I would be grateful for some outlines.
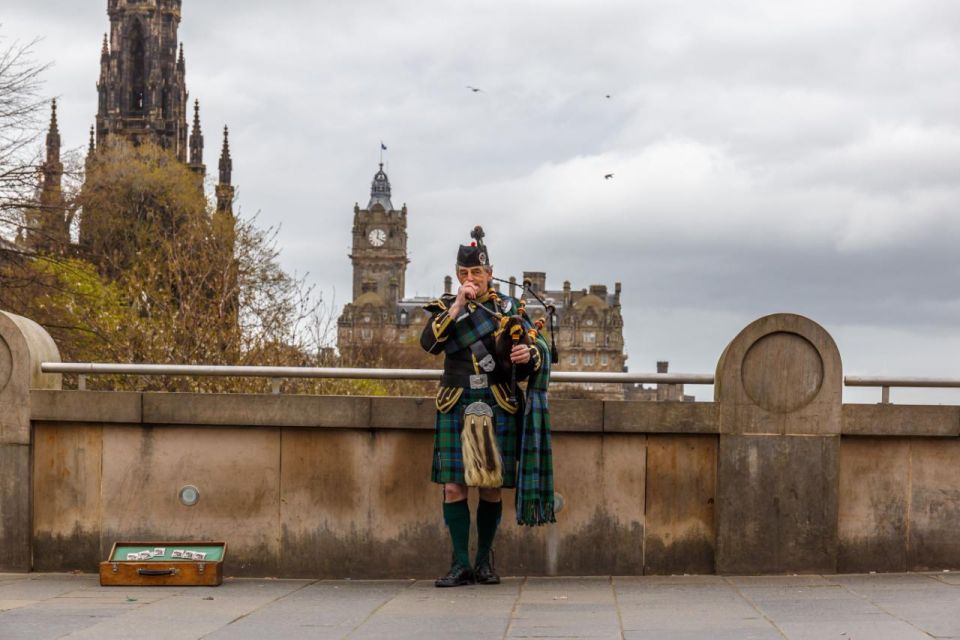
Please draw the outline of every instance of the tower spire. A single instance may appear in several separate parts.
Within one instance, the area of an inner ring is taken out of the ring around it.
[[[384,163],[380,162],[378,171],[374,176],[371,187],[371,197],[367,207],[369,211],[375,204],[379,204],[387,211],[393,210],[393,206],[391,200],[391,189],[389,179],[383,169]]]
[[[27,211],[27,225],[25,241],[32,249],[44,252],[62,252],[69,242],[69,229],[62,191],[62,182],[63,166],[60,156],[61,140],[58,128],[56,98],[51,101],[51,117],[46,140],[46,159],[41,168],[42,174],[39,191],[39,201],[36,208]]]
[[[60,163],[60,152],[61,140],[58,127],[56,98],[53,98],[51,105],[51,118],[48,133],[46,139],[47,163]]]
[[[202,175],[206,172],[203,163],[203,137],[200,123],[199,110],[199,100],[196,99],[194,105],[194,113],[192,129],[189,140],[190,154],[189,164],[192,169]]]
[[[232,161],[229,146],[229,135],[228,128],[225,124],[223,135],[223,144],[221,154],[219,161],[219,181],[216,187],[217,207],[217,211],[223,213],[227,213],[232,216],[233,212],[232,205],[235,191],[232,185]]]

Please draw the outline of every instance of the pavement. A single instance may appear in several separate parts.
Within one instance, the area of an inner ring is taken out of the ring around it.
[[[506,578],[501,585],[436,589],[430,580],[357,581],[335,580],[227,579],[221,587],[100,587],[95,574],[0,574],[0,639],[154,639],[192,638],[276,640],[290,638],[461,638],[474,640],[502,638],[648,638],[672,640],[782,639],[899,640],[960,637],[960,573],[915,573],[897,574],[738,577],[720,576],[646,576],[642,577]]]

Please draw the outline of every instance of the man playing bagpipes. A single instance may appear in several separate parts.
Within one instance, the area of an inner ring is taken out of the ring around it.
[[[521,313],[521,302],[499,294],[490,287],[493,273],[482,230],[478,225],[471,234],[475,242],[459,247],[455,269],[460,286],[456,296],[447,294],[424,307],[433,315],[421,334],[421,345],[429,353],[445,355],[443,373],[436,400],[437,413],[431,481],[443,485],[443,514],[453,545],[453,560],[449,572],[435,583],[437,587],[450,587],[476,583],[497,584],[501,581],[494,569],[491,549],[502,514],[501,487],[516,487],[517,437],[523,423],[523,404],[515,384],[541,369],[547,357],[537,345],[531,343],[530,331],[534,329]],[[478,547],[474,565],[470,563],[468,552],[471,515],[466,499],[469,486],[479,487],[479,501],[476,515]]]

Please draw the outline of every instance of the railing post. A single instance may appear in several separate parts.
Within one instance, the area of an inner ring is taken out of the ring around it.
[[[881,404],[890,404],[890,386],[882,386],[882,393]]]
[[[53,340],[39,325],[25,318],[0,311],[0,571],[30,571],[32,558],[31,546],[32,536],[31,510],[32,482],[31,470],[32,446],[30,415],[30,388],[60,389],[63,377],[59,374],[45,374],[40,371],[40,363],[46,361],[59,361],[59,353]]]
[[[797,572],[836,573],[838,547],[839,467],[842,377],[840,356],[834,340],[822,327],[807,318],[792,314],[773,314],[752,322],[730,343],[718,363],[715,392],[720,422],[717,486],[717,572],[747,574]]]

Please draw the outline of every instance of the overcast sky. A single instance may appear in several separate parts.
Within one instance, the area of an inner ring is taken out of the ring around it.
[[[281,226],[282,265],[308,277],[338,309],[351,295],[350,241],[353,204],[366,205],[382,139],[395,204],[409,207],[407,295],[438,295],[459,244],[475,224],[484,225],[498,276],[545,270],[549,288],[622,282],[626,345],[631,371],[653,371],[657,359],[667,359],[675,372],[711,373],[724,347],[749,321],[782,310],[807,315],[826,328],[838,342],[846,375],[960,376],[960,5],[954,0],[808,0],[803,3],[770,0],[484,1],[377,2],[362,0],[184,1],[181,28],[191,98],[200,98],[207,164],[214,175],[223,124],[229,124],[240,214]],[[100,42],[108,26],[105,0],[32,0],[5,7],[1,32],[8,39],[42,38],[36,56],[55,65],[46,75],[45,92],[57,98],[64,146],[82,147],[95,115]],[[958,402],[958,392],[893,390],[893,401]],[[878,401],[880,390],[846,390],[846,401]],[[709,399],[710,388],[694,387],[699,399]]]

